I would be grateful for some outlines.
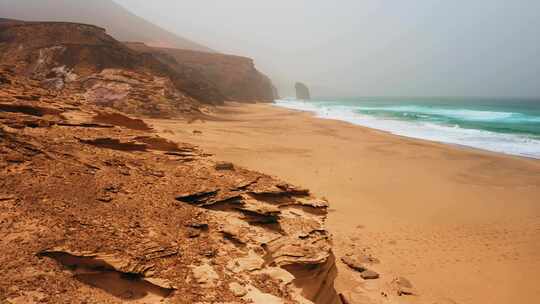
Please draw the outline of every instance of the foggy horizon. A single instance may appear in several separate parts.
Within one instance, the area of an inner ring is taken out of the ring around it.
[[[540,97],[540,62],[536,57],[540,52],[540,2],[527,0],[509,2],[504,0],[449,1],[416,1],[412,3],[381,1],[343,1],[338,5],[325,1],[277,1],[262,3],[244,0],[229,2],[206,0],[185,2],[126,0],[114,0],[130,11],[165,28],[218,51],[254,58],[258,68],[272,79],[283,96],[291,95],[295,80],[309,84],[315,96],[458,96],[484,97],[499,96]]]
[[[218,52],[253,58],[258,69],[270,77],[282,97],[294,96],[294,82],[302,82],[309,86],[314,97],[347,97],[370,96],[395,97],[413,96],[424,97],[507,97],[540,98],[540,61],[537,57],[540,52],[540,2],[531,0],[508,1],[504,0],[443,1],[421,0],[397,3],[387,0],[340,1],[339,5],[321,0],[304,0],[261,2],[242,0],[227,2],[212,0],[188,1],[96,0],[89,3],[76,0],[50,0],[48,5],[40,0],[0,0],[0,17],[19,18],[23,20],[40,20],[84,22],[104,27],[119,40],[148,42],[153,45],[202,50],[212,49]],[[177,35],[166,33],[161,28]]]

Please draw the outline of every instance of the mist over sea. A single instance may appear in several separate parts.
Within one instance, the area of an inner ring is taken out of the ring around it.
[[[502,98],[432,98],[360,97],[362,98],[345,99],[301,101],[292,99],[276,100],[275,105],[286,108],[311,112],[321,118],[341,120],[355,124],[385,131],[398,135],[470,147],[514,155],[540,159],[540,99]]]

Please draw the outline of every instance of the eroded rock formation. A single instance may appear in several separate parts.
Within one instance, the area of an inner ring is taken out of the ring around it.
[[[244,102],[273,101],[275,96],[275,89],[270,80],[256,69],[252,60],[244,57],[176,49],[150,48],[143,44],[129,43],[130,48],[108,35],[104,29],[95,26],[71,23],[47,22],[27,22],[6,20],[0,23],[0,63],[12,65],[18,73],[41,81],[43,86],[52,90],[61,90],[67,87],[78,88],[87,95],[89,102],[100,102],[107,106],[130,112],[139,109],[142,114],[163,115],[168,111],[172,114],[178,114],[173,108],[178,107],[180,112],[197,102],[204,104],[220,104],[227,100]]]
[[[208,303],[340,303],[333,286],[336,270],[328,233],[324,224],[328,205],[326,201],[312,197],[309,191],[277,180],[269,176],[235,166],[221,165],[192,145],[171,142],[156,136],[144,121],[115,111],[106,110],[96,102],[81,102],[91,97],[64,90],[54,92],[43,88],[40,81],[19,76],[13,68],[2,67],[0,73],[0,134],[0,236],[0,273],[0,302],[5,303]],[[118,85],[123,85],[125,80],[115,73],[102,75],[102,77],[119,77]],[[91,86],[101,85],[98,78]],[[144,81],[134,87],[145,86]]]
[[[123,91],[128,87],[132,88],[139,85],[118,77],[108,72],[103,75],[103,71],[121,71],[119,73],[131,74],[129,78],[155,86],[157,92],[162,92],[163,97],[157,99],[168,99],[174,104],[184,104],[189,99],[208,104],[221,103],[226,99],[211,82],[203,76],[195,78],[188,73],[179,73],[150,54],[133,51],[111,37],[101,28],[95,26],[71,23],[37,22],[26,22],[12,21],[0,23],[0,63],[12,65],[17,73],[42,81],[44,86],[50,89],[60,90],[67,86],[85,88],[84,82],[89,79],[99,78],[103,81],[118,83],[108,85]],[[111,95],[121,95],[126,93],[119,92]],[[182,97],[175,100],[173,94]],[[176,91],[172,93],[170,87]]]
[[[298,82],[295,84],[296,94],[296,98],[300,100],[310,100],[311,98],[310,92],[308,87],[305,84]]]
[[[277,98],[277,91],[273,86],[269,78],[264,75],[257,70],[252,59],[245,57],[187,50],[164,48],[155,48],[149,47],[141,43],[126,43],[131,48],[138,51],[152,54],[161,61],[169,66],[179,73],[188,73],[193,77],[199,77],[203,76],[213,83],[226,100],[241,102],[270,102]]]

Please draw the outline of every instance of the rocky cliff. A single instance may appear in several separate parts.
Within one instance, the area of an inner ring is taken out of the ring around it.
[[[210,82],[214,84],[219,91],[227,100],[241,102],[254,102],[258,101],[269,102],[273,101],[277,96],[277,91],[273,86],[269,78],[264,75],[257,70],[252,59],[245,57],[178,49],[162,48],[155,48],[149,47],[141,43],[125,43],[131,48],[140,52],[152,54],[162,62],[172,68],[179,73],[184,73],[188,72],[197,75],[204,75]]]
[[[71,23],[43,22],[13,22],[0,22],[0,63],[12,65],[18,73],[40,80],[45,84],[51,84],[50,88],[62,89],[66,86],[76,86],[88,90],[98,91],[97,95],[108,95],[100,101],[121,100],[126,103],[134,103],[143,106],[152,106],[153,100],[139,100],[140,94],[129,94],[138,87],[137,81],[146,79],[153,85],[158,86],[163,94],[157,102],[168,102],[175,106],[183,107],[186,103],[200,102],[208,104],[221,103],[226,99],[211,82],[202,75],[193,78],[189,72],[179,73],[150,54],[133,51],[107,34],[105,30],[95,26]],[[135,80],[132,84],[130,79],[114,79],[121,73],[132,75]]]
[[[298,82],[295,84],[296,94],[296,98],[300,100],[310,100],[311,98],[310,92],[308,87],[305,84]]]
[[[172,107],[181,107],[198,102],[205,104],[220,104],[227,100],[246,101],[273,101],[273,88],[269,79],[255,69],[252,60],[240,57],[181,50],[142,48],[131,49],[108,35],[104,29],[95,26],[71,23],[5,21],[0,23],[0,63],[12,65],[18,73],[40,80],[50,88],[62,89],[67,86],[82,88],[82,92],[91,91],[87,96],[100,98],[90,100],[113,106],[120,110],[121,104],[130,104],[131,109],[152,107],[156,103],[170,103]],[[142,98],[141,94],[132,92],[141,86],[141,81],[159,87],[162,94],[156,99]],[[165,111],[153,111],[159,115]]]
[[[193,145],[168,141],[156,135],[146,121],[130,116],[124,112],[158,116],[184,111],[192,114],[200,110],[200,102],[182,92],[159,61],[129,50],[94,26],[66,24],[1,22],[0,27],[0,171],[0,257],[0,303],[230,303],[291,304],[295,303],[340,304],[339,299],[333,286],[336,270],[329,234],[325,228],[328,203],[312,196],[309,191],[262,174],[217,161]]]

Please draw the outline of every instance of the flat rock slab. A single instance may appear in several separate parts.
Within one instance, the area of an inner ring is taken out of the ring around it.
[[[378,279],[380,277],[379,274],[371,270],[365,270],[367,271],[363,271],[360,275],[364,280],[369,280]]]
[[[347,256],[341,259],[343,263],[350,267],[352,269],[359,272],[363,272],[367,270],[367,268],[361,263],[357,259]]]

